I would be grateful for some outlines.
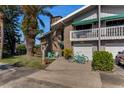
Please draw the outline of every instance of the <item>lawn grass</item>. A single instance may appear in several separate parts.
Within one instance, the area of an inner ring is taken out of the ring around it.
[[[23,55],[19,56],[15,56],[7,58],[1,59],[0,62],[1,63],[13,64],[18,63],[24,66],[25,67],[29,67],[37,69],[43,69],[47,67],[47,65],[42,65],[41,62],[41,57],[27,57],[26,55]]]

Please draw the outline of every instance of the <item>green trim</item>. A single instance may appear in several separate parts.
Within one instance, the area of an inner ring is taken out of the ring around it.
[[[81,21],[75,21],[71,24],[75,26],[81,25],[90,24],[96,22],[98,22],[98,19],[94,18],[96,19],[85,20],[83,21],[79,20]],[[124,14],[119,14],[115,16],[110,16],[101,18],[101,21],[107,20],[105,21],[110,21],[114,19],[119,19],[124,18]]]
[[[71,24],[75,26],[88,24],[92,23],[97,22],[97,19],[93,19],[89,20],[79,21],[72,22],[74,23]]]
[[[101,18],[101,20],[105,20],[110,21],[114,19],[119,19],[124,18],[124,14],[119,14],[115,16],[110,16]]]

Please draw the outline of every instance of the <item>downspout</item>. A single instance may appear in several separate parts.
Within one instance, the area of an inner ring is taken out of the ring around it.
[[[0,25],[1,37],[1,44],[0,55],[0,59],[4,58],[3,57],[3,52],[4,40],[4,29],[3,24],[4,20],[3,22],[3,16],[5,15],[1,14],[0,15]]]
[[[101,49],[101,5],[98,5],[98,29],[99,27],[98,34],[98,51],[102,50]]]

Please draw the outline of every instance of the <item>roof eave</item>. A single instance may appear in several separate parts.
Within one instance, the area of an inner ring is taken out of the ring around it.
[[[51,23],[51,27],[52,27],[58,24],[59,23],[60,23],[71,17],[85,9],[89,7],[90,6],[92,5],[87,5],[85,6],[84,6],[79,9],[75,11],[63,18],[52,24]]]

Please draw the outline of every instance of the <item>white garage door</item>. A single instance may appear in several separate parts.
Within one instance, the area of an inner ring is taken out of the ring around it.
[[[119,51],[123,51],[124,50],[124,46],[106,46],[105,50],[106,48],[106,52],[107,51],[111,53],[112,53],[113,57],[114,58],[115,58]]]
[[[73,49],[74,55],[78,53],[81,55],[83,54],[89,58],[89,60],[92,60],[92,47],[90,46],[84,46],[86,47],[80,46],[74,46]]]

